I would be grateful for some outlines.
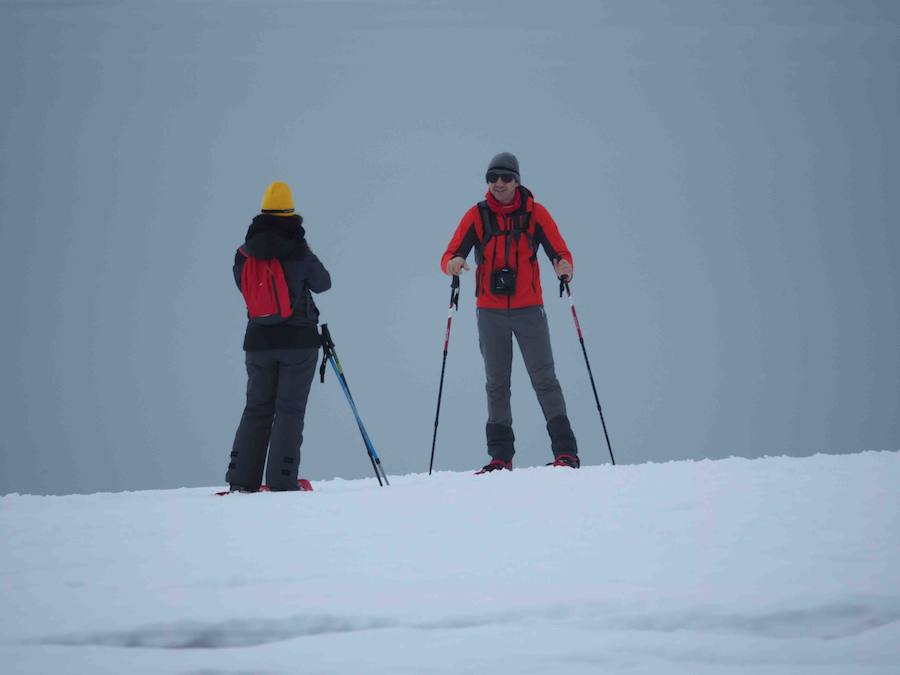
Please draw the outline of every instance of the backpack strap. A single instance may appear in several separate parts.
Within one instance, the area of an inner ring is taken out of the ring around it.
[[[501,231],[496,215],[490,208],[487,201],[483,200],[478,205],[481,216],[483,231],[480,246],[482,253],[490,239],[501,234],[507,232]],[[518,238],[520,231],[525,231],[527,237],[530,245],[531,243],[531,237],[527,233],[528,223],[530,215],[527,211],[523,221],[521,217],[517,218],[513,226],[513,230],[510,234]],[[506,252],[507,258],[511,244],[511,238],[507,235]],[[525,223],[523,228],[522,222]]]
[[[537,257],[537,245],[534,238],[530,232],[531,218],[531,212],[525,210],[524,215],[517,218],[516,227],[516,238],[521,234],[525,236],[531,255],[529,258],[529,262],[535,261]]]
[[[492,237],[499,234],[500,230],[497,221],[496,216],[490,208],[487,201],[483,200],[477,204],[480,213],[482,225],[482,236],[476,251],[477,263],[480,264],[483,260],[484,252],[487,244]]]
[[[482,252],[490,239],[501,232],[495,213],[490,208],[487,201],[484,200],[478,203],[478,207],[481,217],[483,229],[482,237],[480,243]],[[534,259],[536,251],[533,237],[530,232],[531,212],[526,209],[523,204],[521,214],[516,218],[513,226],[515,237],[521,234],[525,235],[529,245],[533,252],[532,259]]]
[[[487,201],[483,200],[477,204],[481,217],[483,233],[476,253],[477,263],[481,263],[483,259],[483,254],[487,244],[491,238],[501,233],[496,215],[490,208]],[[524,205],[517,215],[513,224],[513,235],[517,240],[520,235],[524,234],[531,253],[529,263],[537,259],[537,245],[530,231],[531,223],[531,213]],[[511,242],[508,236],[506,253],[508,254]]]

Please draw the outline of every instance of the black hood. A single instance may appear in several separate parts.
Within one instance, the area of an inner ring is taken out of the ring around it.
[[[255,257],[264,259],[283,258],[300,253],[306,250],[305,231],[302,225],[302,217],[298,215],[286,216],[276,216],[268,214],[258,214],[253,220],[247,232],[245,239],[245,247],[248,253]]]

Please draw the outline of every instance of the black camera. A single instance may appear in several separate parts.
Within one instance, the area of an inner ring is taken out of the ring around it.
[[[516,271],[512,269],[504,267],[493,271],[491,275],[491,290],[494,295],[509,296],[514,295],[516,286]]]

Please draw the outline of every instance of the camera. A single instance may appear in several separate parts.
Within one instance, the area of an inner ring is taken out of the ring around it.
[[[510,296],[515,293],[516,283],[516,270],[505,267],[494,271],[491,273],[491,292],[496,295],[506,296]]]

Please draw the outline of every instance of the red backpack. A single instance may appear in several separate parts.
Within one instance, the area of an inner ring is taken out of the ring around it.
[[[249,254],[241,247],[238,251],[245,256],[241,280],[241,291],[246,303],[248,315],[253,322],[260,324],[278,324],[289,318],[293,313],[289,291],[282,265],[277,258],[267,259],[257,258]]]

